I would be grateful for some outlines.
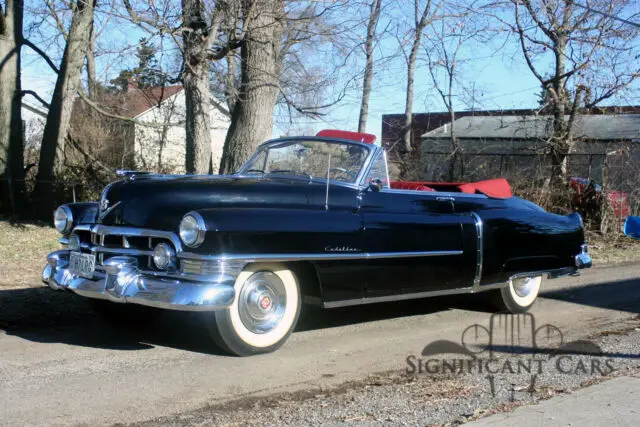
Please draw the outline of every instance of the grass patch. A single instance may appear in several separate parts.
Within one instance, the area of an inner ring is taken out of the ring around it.
[[[0,269],[0,288],[17,288],[41,286],[40,274],[45,264],[47,254],[59,248],[58,240],[61,236],[53,227],[41,224],[21,223],[14,223],[4,220],[0,220]]]
[[[589,247],[589,251],[595,265],[615,264],[622,263],[636,262],[640,261],[640,240],[635,240],[621,234],[611,235],[606,236],[599,233],[587,232],[587,240]]]

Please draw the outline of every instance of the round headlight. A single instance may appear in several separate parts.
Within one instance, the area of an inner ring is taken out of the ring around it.
[[[62,205],[55,210],[54,217],[54,223],[55,227],[60,233],[65,234],[71,230],[73,222],[73,219],[71,211],[68,206]]]
[[[176,255],[175,251],[171,245],[163,243],[161,243],[155,246],[153,254],[153,259],[155,266],[159,269],[163,270],[175,267],[175,261]]]
[[[179,227],[179,235],[184,244],[190,247],[198,247],[204,240],[206,228],[203,218],[196,212],[191,212],[184,216]]]

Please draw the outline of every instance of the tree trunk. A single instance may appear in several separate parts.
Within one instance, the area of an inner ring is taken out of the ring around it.
[[[421,44],[422,34],[428,22],[431,5],[431,0],[428,1],[418,21],[419,0],[415,0],[414,7],[416,23],[411,50],[408,58],[407,67],[407,83],[406,92],[405,115],[405,121],[403,131],[403,139],[404,151],[408,152],[412,150],[412,143],[411,139],[412,133],[412,114],[414,95],[414,78],[417,58],[419,50]]]
[[[260,143],[270,138],[272,134],[274,109],[279,91],[279,79],[281,67],[279,56],[282,42],[284,9],[283,0],[255,0],[251,12],[256,14],[249,23],[245,40],[241,47],[241,79],[231,118],[231,123],[225,141],[220,169],[220,173],[230,173],[237,170],[249,157]]]
[[[44,130],[35,189],[35,197],[38,208],[38,215],[49,220],[54,201],[54,179],[62,174],[64,157],[65,142],[69,129],[70,121],[75,99],[80,83],[81,73],[88,50],[93,24],[94,11],[96,0],[77,0],[62,60]]]
[[[184,69],[183,80],[185,93],[186,115],[186,173],[204,174],[212,173],[211,132],[209,121],[211,116],[211,92],[209,84],[209,65],[207,59],[207,32],[219,30],[216,28],[207,30],[202,1],[197,0],[182,0],[183,24],[188,31],[183,31],[184,49]]]
[[[95,57],[95,32],[92,27],[90,41],[87,56],[86,73],[87,71],[87,82],[89,94],[92,98],[96,99],[97,96],[96,91],[97,87],[97,83]]]
[[[451,123],[450,124],[451,155],[450,159],[449,172],[449,182],[456,182],[460,180],[464,174],[464,164],[461,151],[459,146],[455,132],[455,112],[452,107],[449,110]],[[460,166],[460,174],[456,173],[456,166],[459,162]]]
[[[381,0],[372,0],[370,7],[370,12],[365,43],[365,66],[363,82],[363,89],[360,112],[359,119],[358,132],[365,132],[368,116],[369,100],[371,91],[373,72],[373,45],[375,38],[376,29],[380,14],[381,6]]]
[[[7,0],[4,9],[0,3],[0,186],[1,202],[5,207],[5,211],[18,214],[22,213],[24,206],[24,166],[23,135],[21,109],[20,48],[22,43],[23,0]]]
[[[232,50],[228,53],[226,57],[227,65],[227,74],[225,80],[225,95],[227,106],[228,111],[233,111],[236,97],[236,70],[236,52]]]
[[[555,62],[554,79],[552,83],[553,111],[553,133],[550,146],[550,152],[552,161],[551,184],[554,186],[560,185],[565,182],[567,170],[567,157],[569,150],[568,131],[565,118],[565,112],[567,101],[565,86],[566,78],[561,77],[565,74],[566,36],[558,36],[555,42],[554,56]]]

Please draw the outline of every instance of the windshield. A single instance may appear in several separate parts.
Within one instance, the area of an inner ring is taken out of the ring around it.
[[[277,142],[261,146],[257,154],[244,165],[239,172],[243,174],[286,174],[304,176],[310,179],[317,178],[325,178],[348,183],[355,183],[359,173],[363,166],[369,152],[369,148],[359,145],[340,142],[312,141],[297,140]]]

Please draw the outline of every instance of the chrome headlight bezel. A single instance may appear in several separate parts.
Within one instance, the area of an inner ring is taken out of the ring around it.
[[[201,215],[193,211],[186,214],[182,219],[179,226],[179,233],[181,241],[187,246],[192,248],[200,246],[204,242],[206,231],[206,225]]]
[[[54,212],[53,219],[54,225],[57,231],[64,235],[70,232],[72,228],[73,224],[73,215],[71,209],[65,205],[60,205]]]

